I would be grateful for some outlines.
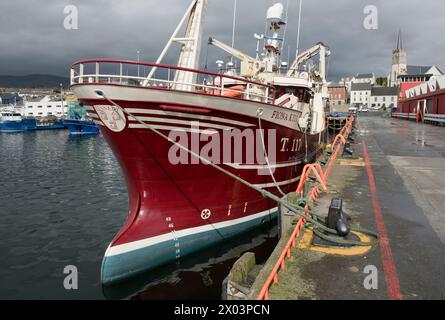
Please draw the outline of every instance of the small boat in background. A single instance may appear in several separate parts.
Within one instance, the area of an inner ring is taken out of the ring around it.
[[[20,113],[2,112],[0,114],[0,132],[9,133],[46,130],[65,129],[66,127],[63,121],[55,117],[36,118],[30,117],[23,117]]]
[[[63,121],[64,126],[66,126],[72,135],[95,135],[99,133],[99,128],[97,124],[91,119],[87,115],[85,108],[80,105],[76,99],[68,100],[68,118]]]
[[[22,118],[20,114],[9,111],[2,111],[0,114],[0,132],[11,133],[18,132],[22,132],[25,130],[22,124]]]
[[[68,129],[72,135],[94,135],[99,133],[99,129],[97,125],[92,121],[91,120],[73,119],[68,119],[63,121],[63,123]]]

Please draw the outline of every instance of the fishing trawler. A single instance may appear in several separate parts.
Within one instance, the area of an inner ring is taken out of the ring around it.
[[[176,260],[261,225],[277,216],[277,204],[263,196],[258,190],[266,190],[278,195],[294,191],[305,162],[314,160],[321,151],[325,129],[324,113],[327,94],[325,75],[325,60],[329,53],[328,48],[321,43],[297,56],[295,61],[284,73],[280,59],[283,38],[279,35],[286,23],[283,17],[284,6],[279,3],[268,9],[267,18],[271,31],[271,35],[258,37],[257,42],[264,41],[264,53],[254,58],[213,38],[208,41],[240,61],[240,73],[232,71],[215,73],[198,70],[207,0],[193,0],[156,63],[103,59],[78,61],[71,66],[71,88],[100,129],[118,159],[126,178],[129,200],[128,216],[123,226],[111,242],[103,258],[101,279],[104,284],[112,283]],[[181,47],[177,66],[163,65],[162,60],[172,43],[179,43]],[[316,55],[320,56],[318,70],[300,70],[301,64]],[[178,34],[185,23],[185,36]],[[135,74],[141,70],[147,71],[143,76]]]
[[[70,132],[70,134],[75,136],[88,135],[95,135],[99,133],[99,128],[97,124],[93,120],[87,116],[87,112],[77,101],[77,99],[70,99],[67,104],[68,104],[68,113],[67,118],[63,119],[63,123]]]
[[[4,110],[0,110],[0,132],[9,133],[23,132],[25,129],[23,128],[22,121],[22,117],[20,113],[13,111]]]

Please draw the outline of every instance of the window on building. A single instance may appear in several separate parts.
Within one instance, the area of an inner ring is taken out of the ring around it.
[[[387,101],[386,100],[386,97],[383,97],[383,102]]]
[[[374,102],[377,102],[377,97],[374,97]]]
[[[40,106],[39,104],[38,108],[42,108],[41,104]]]
[[[31,105],[29,105],[28,108],[31,109],[34,107]]]
[[[58,105],[55,107],[60,108],[61,108],[61,105]]]
[[[33,112],[28,112],[28,116],[32,116],[33,114]]]
[[[38,115],[43,115],[43,112],[38,112]]]
[[[48,112],[48,115],[52,115],[53,113],[52,112]]]
[[[52,108],[52,106],[50,105],[48,105],[47,108]]]

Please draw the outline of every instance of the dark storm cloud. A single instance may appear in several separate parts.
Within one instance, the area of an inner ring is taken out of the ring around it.
[[[21,0],[9,1],[3,0],[0,4],[0,74],[20,75],[34,73],[44,73],[67,75],[69,64],[78,59],[98,57],[136,59],[136,50],[142,51],[141,59],[154,61],[189,4],[190,0],[69,0]],[[443,65],[445,59],[439,53],[444,52],[445,44],[441,39],[445,29],[442,19],[443,4],[436,0],[327,0],[303,0],[302,34],[300,48],[304,49],[322,40],[331,47],[332,55],[329,61],[329,77],[336,78],[361,72],[374,72],[379,75],[388,74],[391,63],[391,51],[395,45],[399,27],[403,30],[404,45],[408,52],[409,64]],[[238,0],[238,15],[236,47],[254,56],[256,46],[253,33],[264,33],[264,20],[267,7],[277,1],[269,0]],[[211,35],[227,43],[231,42],[232,9],[233,0],[210,0],[206,21],[204,42]],[[289,21],[286,42],[295,53],[298,0],[289,0]],[[77,6],[79,13],[79,30],[66,31],[63,26],[64,15],[63,10],[68,3]],[[363,10],[366,5],[375,5],[379,11],[379,30],[366,30],[363,26],[364,15]],[[225,55],[212,46],[209,50],[209,64],[213,66],[216,59]],[[204,63],[207,47],[204,43],[201,59]],[[174,51],[167,58],[166,62],[174,63]],[[283,54],[287,56],[287,48]]]

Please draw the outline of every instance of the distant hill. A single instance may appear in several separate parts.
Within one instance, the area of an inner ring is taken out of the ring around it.
[[[4,75],[0,75],[0,87],[3,88],[52,88],[59,87],[62,82],[64,88],[69,87],[69,78],[62,77],[58,76],[41,74],[31,74],[33,75],[18,76]]]

